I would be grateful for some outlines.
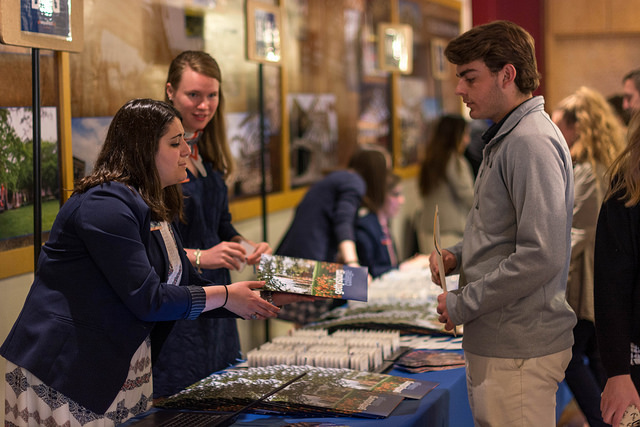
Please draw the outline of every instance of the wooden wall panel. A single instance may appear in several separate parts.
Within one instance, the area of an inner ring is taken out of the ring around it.
[[[599,91],[606,96],[622,92],[622,76],[632,69],[640,66],[640,45],[638,37],[629,36],[612,38],[582,38],[562,39],[554,43],[550,63],[552,65],[546,75],[547,91],[547,110],[551,109],[564,97],[570,94],[583,84]]]
[[[569,35],[590,33],[603,31],[605,29],[607,16],[607,5],[606,1],[598,0],[558,0],[554,1],[547,1],[548,15],[548,26],[553,33],[557,35]]]
[[[129,99],[143,97],[161,99],[168,65],[174,55],[180,52],[170,50],[166,24],[170,15],[170,9],[162,5],[126,0],[111,0],[107,2],[98,0],[85,0],[85,49],[80,53],[71,55],[72,113],[74,117],[111,116]]]
[[[640,31],[640,0],[610,0],[610,15],[609,28],[614,32],[627,32],[636,33]]]
[[[32,105],[32,54],[30,49],[0,45],[0,86],[2,90],[0,97],[0,107],[27,107]],[[55,66],[53,52],[46,50],[40,50],[40,64],[41,106],[57,106],[57,81],[55,75]]]
[[[328,0],[322,1],[312,0],[305,3],[305,9],[297,9],[295,13],[300,14],[299,25],[289,28],[287,57],[288,93],[295,94],[334,94],[336,98],[336,111],[338,119],[338,163],[345,165],[357,140],[357,124],[359,112],[359,95],[357,83],[358,75],[358,56],[357,45],[346,44],[347,19],[345,15],[348,11],[362,15],[365,3],[361,0],[352,0],[348,2],[340,0]]]
[[[551,110],[558,102],[582,85],[588,86],[599,91],[605,96],[621,93],[622,87],[621,79],[628,71],[640,67],[640,0],[546,0],[545,4],[547,25],[545,29],[546,55],[546,67],[543,74],[546,88],[547,111]],[[584,17],[585,14],[592,15],[600,15],[592,18]],[[589,22],[577,22],[584,19]]]

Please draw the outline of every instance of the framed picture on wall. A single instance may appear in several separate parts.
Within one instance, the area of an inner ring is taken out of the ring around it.
[[[27,47],[76,52],[81,51],[83,46],[83,0],[3,0],[0,4],[0,39],[2,43],[12,45]]]
[[[396,71],[405,74],[411,74],[413,65],[413,33],[412,28],[408,25],[398,24],[380,23],[378,27],[378,32],[379,68],[385,71]]]
[[[0,140],[4,149],[0,152],[0,252],[33,245],[33,207],[34,203],[33,188],[33,111],[31,107],[1,107],[0,112]],[[41,158],[41,170],[42,232],[49,232],[60,206],[61,191],[59,179],[60,171],[58,155],[58,126],[57,107],[45,106],[40,108]]]
[[[338,133],[337,98],[335,94],[329,93],[322,94],[314,93],[290,93],[287,97],[287,107],[289,111],[290,159],[290,173],[292,186],[297,187],[311,184],[321,179],[324,171],[334,168],[338,161]]]
[[[443,80],[447,78],[449,74],[449,64],[444,54],[444,51],[447,45],[447,41],[443,39],[439,38],[435,38],[431,40],[431,47],[432,69],[433,78],[437,80]]]
[[[254,0],[247,0],[247,54],[248,60],[262,63],[275,64],[280,63],[281,57],[281,24],[280,11],[278,6],[267,4]]]

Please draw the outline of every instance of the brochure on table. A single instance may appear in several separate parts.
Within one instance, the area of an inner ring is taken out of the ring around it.
[[[317,416],[353,416],[369,418],[383,418],[388,416],[404,398],[420,399],[437,386],[436,382],[416,380],[382,374],[343,369],[302,366],[275,365],[275,366],[231,370],[205,378],[179,393],[160,402],[159,406],[166,408],[176,408],[194,410],[213,410],[223,412],[231,412],[261,397],[285,382],[305,372],[305,376],[251,408],[253,412]]]

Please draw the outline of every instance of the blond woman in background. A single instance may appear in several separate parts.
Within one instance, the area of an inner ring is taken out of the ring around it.
[[[569,147],[573,162],[575,192],[571,236],[572,251],[567,288],[567,300],[577,315],[578,321],[573,331],[574,335],[573,355],[565,374],[566,380],[590,426],[605,426],[600,413],[600,397],[606,378],[599,357],[595,334],[593,289],[594,283],[594,254],[596,227],[599,211],[608,186],[603,175],[624,147],[624,131],[607,100],[595,90],[583,86],[574,93],[562,100],[553,112],[552,118],[562,132]]]

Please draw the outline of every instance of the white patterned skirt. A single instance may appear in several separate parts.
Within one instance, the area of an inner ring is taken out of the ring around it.
[[[150,341],[148,337],[132,357],[127,378],[118,394],[104,415],[97,414],[82,406],[45,384],[27,370],[7,361],[6,368],[5,403],[5,427],[33,427],[37,426],[58,427],[105,427],[117,425],[149,409],[152,403],[152,394],[153,390],[151,370],[151,358]]]

